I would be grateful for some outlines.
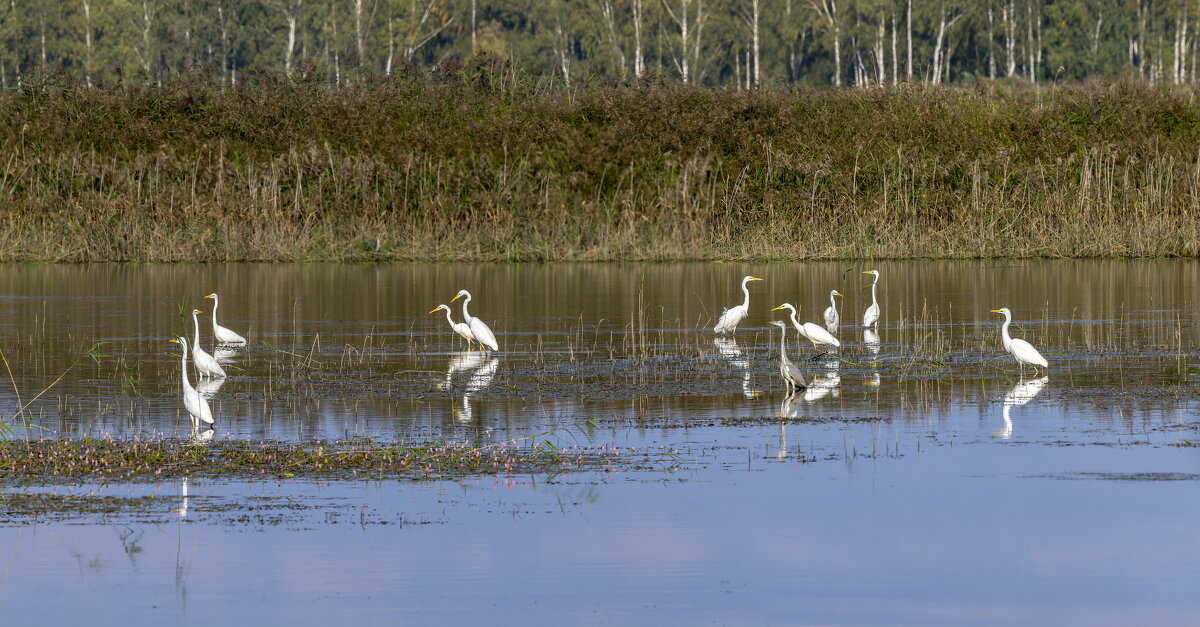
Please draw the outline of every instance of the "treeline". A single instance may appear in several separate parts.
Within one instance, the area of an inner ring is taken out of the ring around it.
[[[84,88],[67,74],[25,89],[0,92],[0,261],[437,260],[598,260],[1149,256],[1200,255],[1200,105],[1186,88],[1152,87],[1134,80],[1032,89],[987,82],[968,88],[913,86],[879,89],[788,88],[741,91],[684,85],[675,80],[548,91],[537,77],[522,77],[502,61],[479,56],[430,76],[412,73],[329,89],[322,80],[264,76],[223,89],[206,75],[174,77],[160,85]]]
[[[562,84],[597,81],[631,82],[648,74],[692,84],[738,88],[794,83],[868,86],[901,82],[966,83],[985,77],[1047,82],[1136,76],[1151,82],[1188,83],[1196,80],[1198,29],[1193,24],[1200,7],[1195,0],[481,0],[9,0],[0,9],[0,86],[11,87],[64,67],[92,85],[131,81],[156,84],[167,76],[207,68],[218,84],[235,85],[251,71],[313,76],[330,85],[340,85],[417,68],[425,71],[481,53],[507,60],[520,71]]]

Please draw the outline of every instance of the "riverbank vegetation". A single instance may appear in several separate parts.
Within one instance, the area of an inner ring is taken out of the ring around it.
[[[969,88],[906,86],[879,89],[785,88],[737,92],[647,79],[632,85],[591,84],[554,90],[497,60],[477,56],[472,62],[331,90],[321,80],[263,75],[223,90],[204,75],[185,75],[154,86],[89,87],[65,73],[0,94],[0,261],[482,261],[998,257],[1191,256],[1200,252],[1200,108],[1191,93],[1133,81],[1037,88],[983,81]]]
[[[648,453],[607,446],[561,448],[532,437],[486,445],[463,442],[436,441],[420,443],[382,442],[371,439],[347,441],[316,441],[303,444],[271,441],[220,440],[184,440],[153,436],[133,439],[90,439],[0,440],[0,484],[48,483],[88,480],[100,482],[142,480],[192,476],[258,479],[263,478],[319,477],[329,479],[401,479],[424,480],[480,475],[543,473],[640,467],[658,460]]]

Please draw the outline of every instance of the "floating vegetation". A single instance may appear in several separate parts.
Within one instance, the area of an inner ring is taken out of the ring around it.
[[[62,480],[123,481],[191,476],[223,477],[249,479],[265,477],[286,478],[306,476],[339,479],[437,479],[479,475],[536,473],[549,474],[590,469],[611,470],[621,467],[640,468],[670,454],[662,451],[645,451],[607,446],[561,447],[550,441],[529,437],[485,445],[443,440],[420,443],[383,442],[369,438],[339,441],[315,441],[307,443],[236,440],[200,442],[162,437],[125,439],[46,439],[34,441],[12,440],[0,442],[0,483],[53,482]]]

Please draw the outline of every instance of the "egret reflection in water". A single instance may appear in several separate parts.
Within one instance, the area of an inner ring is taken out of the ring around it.
[[[742,372],[742,389],[745,399],[754,399],[761,395],[762,391],[753,389],[751,385],[750,365],[748,360],[740,349],[735,339],[723,337],[716,337],[713,342],[720,355],[734,368]]]
[[[812,402],[830,395],[839,396],[841,383],[840,370],[840,361],[835,358],[827,358],[822,363],[824,371],[809,378],[809,385],[804,392],[804,401]]]
[[[1011,408],[1025,405],[1040,393],[1048,381],[1047,375],[1036,379],[1023,380],[1014,385],[1004,397],[1002,413],[1004,426],[993,431],[993,436],[1008,440],[1011,436],[1013,428],[1010,414]]]
[[[202,397],[208,400],[214,399],[216,395],[224,384],[227,378],[209,378],[203,379],[197,381],[195,388]]]
[[[464,351],[452,354],[451,358],[448,363],[446,373],[442,382],[435,386],[436,389],[451,389],[453,384],[453,377],[460,373],[473,370],[481,366],[485,357],[481,352],[473,351]]]
[[[863,342],[867,350],[872,354],[879,354],[880,350],[880,336],[873,330],[869,328],[865,328],[863,331]]]
[[[213,356],[217,362],[223,365],[236,363],[236,358],[240,352],[238,349],[227,345],[217,345],[214,349]]]
[[[466,423],[472,422],[474,418],[471,403],[472,396],[486,390],[490,385],[495,376],[500,364],[499,358],[492,357],[485,363],[474,370],[470,375],[466,384],[464,393],[461,400],[462,407],[455,410],[455,417],[459,422]]]

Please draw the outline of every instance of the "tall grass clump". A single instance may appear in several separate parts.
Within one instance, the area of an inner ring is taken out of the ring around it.
[[[553,91],[485,59],[423,75],[413,73],[333,91],[314,81],[263,76],[224,91],[202,75],[182,76],[157,88],[125,84],[89,89],[64,74],[0,94],[0,261],[23,261],[814,259],[822,258],[1188,256],[1200,253],[1200,106],[1191,94],[1127,81],[1035,89],[983,84],[972,88],[786,89],[734,92],[658,82]]]

